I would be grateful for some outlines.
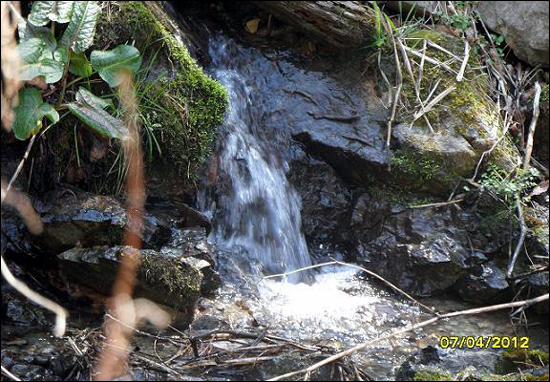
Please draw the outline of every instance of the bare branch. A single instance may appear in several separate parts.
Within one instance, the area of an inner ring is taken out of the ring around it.
[[[530,126],[528,134],[524,159],[522,168],[527,169],[529,167],[533,145],[534,135],[536,128],[536,126],[540,111],[539,105],[541,92],[541,86],[537,81],[535,84],[535,93],[533,105],[533,115]]]

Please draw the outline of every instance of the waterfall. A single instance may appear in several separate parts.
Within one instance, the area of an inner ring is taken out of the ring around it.
[[[240,72],[235,57],[231,57],[231,40],[216,40],[210,43],[210,55],[213,61],[213,75],[227,90],[229,98],[229,108],[216,145],[216,172],[222,180],[218,186],[219,190],[215,210],[215,227],[212,234],[218,247],[231,252],[243,254],[251,264],[257,264],[257,270],[263,274],[285,273],[311,264],[310,258],[304,236],[301,230],[301,199],[287,179],[288,164],[265,139],[260,133],[262,127],[259,119],[251,118],[251,109],[254,105],[254,93],[247,85],[246,76]],[[293,282],[303,281],[307,274],[298,273],[288,276],[287,280]]]

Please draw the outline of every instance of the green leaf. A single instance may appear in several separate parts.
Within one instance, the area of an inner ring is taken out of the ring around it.
[[[113,106],[113,103],[111,99],[104,99],[96,96],[88,90],[86,88],[80,87],[76,94],[76,100],[79,104],[102,108],[103,109],[109,106]]]
[[[64,48],[59,48],[53,53],[53,57],[55,60],[64,64],[68,62],[69,60],[68,53],[66,49]]]
[[[122,82],[122,78],[118,75],[121,70],[129,70],[133,73],[137,72],[137,71],[141,65],[142,59],[137,48],[127,45],[121,45],[110,51],[93,51],[91,54],[91,62],[93,67],[98,73],[102,79],[108,83],[110,87],[116,87]]]
[[[95,96],[81,87],[76,96],[76,102],[68,104],[69,110],[88,126],[103,136],[123,140],[127,139],[128,135],[128,130],[122,121],[112,116],[102,108],[108,106],[107,101]]]
[[[70,21],[75,3],[74,1],[35,1],[32,6],[30,16],[29,14],[28,21],[32,24],[38,26],[44,26],[51,20],[61,23],[66,23]]]
[[[16,48],[18,53],[21,60],[27,63],[31,63],[36,62],[42,57],[45,46],[46,48],[46,43],[42,40],[38,38],[31,38],[18,44]]]
[[[35,1],[32,5],[31,12],[27,20],[32,24],[38,26],[44,26],[50,21],[49,14],[54,5],[55,1]]]
[[[78,54],[74,54],[71,58],[70,62],[69,71],[73,74],[77,76],[86,78],[92,75],[93,71],[91,63],[88,60],[84,52]]]
[[[54,52],[57,47],[57,42],[54,36],[53,31],[49,28],[36,26],[32,24],[28,23],[23,20],[18,26],[18,30],[20,41],[20,43],[33,38],[37,38],[41,40],[46,44],[47,48],[50,52]]]
[[[76,53],[80,53],[84,51],[92,45],[98,18],[101,11],[97,1],[79,1],[75,3],[70,23],[65,31],[60,42],[60,46],[72,49]]]
[[[19,94],[19,105],[14,108],[15,116],[15,120],[13,126],[14,136],[22,141],[39,132],[42,127],[42,121],[43,117],[47,117],[53,124],[59,120],[59,115],[53,107],[47,103],[44,103],[40,92],[34,88],[23,88]]]
[[[20,80],[29,81],[33,79],[38,76],[44,76],[46,83],[54,83],[58,81],[62,78],[63,73],[64,65],[63,63],[50,58],[41,58],[40,61],[35,62],[26,64],[21,66],[19,76],[20,74]]]
[[[70,21],[73,13],[73,9],[76,1],[56,1],[49,14],[50,20],[55,21],[59,23],[66,23]]]

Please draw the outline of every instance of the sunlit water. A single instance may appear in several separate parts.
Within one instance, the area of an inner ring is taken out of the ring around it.
[[[218,188],[215,194],[203,189],[200,197],[203,209],[214,217],[214,228],[209,240],[218,248],[217,265],[225,281],[216,300],[217,313],[237,330],[249,326],[269,327],[269,331],[299,340],[345,347],[382,336],[430,317],[414,304],[359,277],[356,269],[333,266],[283,277],[265,278],[265,275],[289,272],[311,264],[304,236],[301,231],[300,198],[287,179],[288,163],[284,160],[270,134],[263,131],[261,114],[263,92],[275,94],[278,89],[272,89],[270,84],[284,83],[286,75],[291,77],[298,73],[307,80],[309,75],[287,62],[273,64],[259,52],[245,49],[225,37],[215,37],[210,44],[212,75],[226,87],[230,100],[229,110],[217,143],[216,158]],[[437,339],[443,335],[514,335],[512,327],[504,314],[491,316],[458,318],[381,342],[357,355],[364,366],[380,377],[392,376],[397,365],[413,352],[428,345],[437,345]],[[457,369],[473,361],[463,360],[465,353],[454,351]],[[316,86],[318,92],[324,81],[306,82],[302,86]],[[463,304],[456,304],[448,309],[458,310],[468,308]],[[433,299],[433,304],[443,309],[443,302]],[[332,88],[328,85],[325,94],[329,96]],[[313,79],[323,75],[315,72]],[[278,69],[285,67],[284,73]]]

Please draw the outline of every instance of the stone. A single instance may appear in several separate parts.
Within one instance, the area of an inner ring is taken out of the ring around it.
[[[459,228],[459,223],[449,208],[431,209],[411,209],[407,210],[402,207],[394,206],[388,201],[380,201],[367,193],[358,198],[351,215],[351,227],[356,237],[354,243],[358,258],[368,269],[372,270],[407,292],[421,296],[437,294],[452,286],[459,278],[469,256],[467,239]]]
[[[505,274],[502,268],[496,265],[492,260],[485,263],[472,267],[469,274],[465,274],[457,283],[453,288],[460,296],[464,300],[476,303],[489,302],[494,302],[496,298],[507,297],[504,293],[509,287]]]
[[[44,225],[44,231],[42,235],[30,239],[45,252],[56,254],[76,246],[87,247],[102,245],[116,245],[121,244],[126,221],[126,211],[122,203],[112,196],[96,195],[76,190],[59,190],[48,195],[45,202],[38,201],[34,203]],[[142,235],[143,245],[149,248],[158,247],[169,240],[171,235],[170,229],[164,222],[149,214],[145,213],[143,217]]]
[[[352,194],[348,187],[330,166],[323,162],[305,156],[292,161],[288,178],[300,195],[302,202],[301,214],[302,218],[302,228],[306,238],[310,254],[314,256],[317,252],[321,254],[326,253],[327,247],[331,248],[345,246],[349,238],[350,231],[347,227],[349,218],[349,211],[352,199]]]
[[[160,305],[170,307],[170,312],[179,325],[192,323],[200,292],[203,273],[190,261],[182,261],[177,257],[164,256],[157,251],[144,249],[139,251],[141,261],[138,271],[134,297],[146,298]],[[59,264],[65,278],[69,283],[78,284],[104,296],[109,296],[122,258],[130,247],[116,246],[111,248],[101,247],[87,248],[74,248],[58,255]]]
[[[477,9],[483,21],[489,29],[503,35],[507,44],[512,48],[516,56],[534,66],[539,64],[547,68],[549,67],[549,3],[546,1],[503,1],[499,2],[485,1],[480,1]]]

